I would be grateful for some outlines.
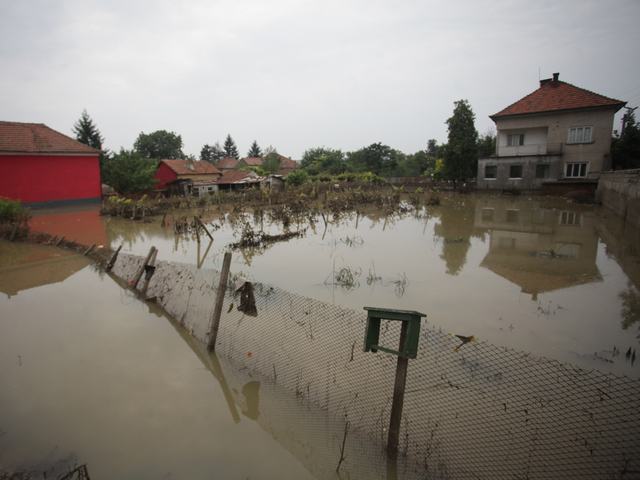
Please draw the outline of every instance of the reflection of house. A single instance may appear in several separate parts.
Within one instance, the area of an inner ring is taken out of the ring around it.
[[[594,229],[595,215],[592,211],[547,209],[540,206],[539,202],[517,201],[506,204],[503,200],[485,199],[476,200],[475,227],[490,230],[489,252],[481,263],[482,266],[520,286],[523,292],[530,294],[536,299],[537,294],[587,283],[603,281],[596,264],[598,237]]]
[[[17,295],[21,291],[60,282],[86,267],[91,262],[86,258],[70,253],[48,247],[10,243],[6,243],[0,249],[0,256],[2,260],[0,264],[0,291],[9,297]]]
[[[190,185],[198,181],[213,182],[219,178],[221,173],[218,169],[208,162],[204,161],[195,161],[188,159],[186,160],[161,160],[154,178],[158,180],[155,188],[158,190],[165,190],[172,186],[179,187],[180,191],[184,193],[189,193]]]
[[[599,95],[558,80],[557,72],[552,79],[541,80],[539,89],[491,117],[497,128],[497,144],[495,157],[479,159],[477,185],[478,189],[538,190],[566,185],[575,188],[595,188],[595,182],[602,171],[610,169],[610,146],[614,115],[626,103]]]
[[[42,124],[0,122],[0,196],[21,200],[32,208],[101,202],[101,185],[99,165],[99,155],[101,151],[88,146],[62,134]]]

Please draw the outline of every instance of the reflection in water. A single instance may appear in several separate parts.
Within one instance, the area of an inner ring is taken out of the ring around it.
[[[640,330],[640,294],[636,288],[629,282],[628,289],[620,293],[619,296],[622,301],[622,327],[625,331],[636,324]],[[640,340],[640,331],[637,336]]]
[[[245,406],[246,408],[242,410],[242,414],[246,416],[252,420],[257,420],[260,414],[259,409],[259,399],[260,381],[250,381],[244,385],[242,389],[242,393],[245,398]]]
[[[483,232],[476,229],[474,223],[473,199],[468,198],[458,200],[450,205],[442,207],[439,222],[434,227],[434,231],[435,235],[441,238],[443,243],[442,250],[440,257],[446,264],[446,273],[454,276],[459,274],[462,270],[466,262],[467,253],[471,245],[470,238],[475,237],[484,240],[484,236]]]
[[[540,201],[515,200],[506,202],[502,199],[480,198],[476,201],[475,216],[475,226],[489,231],[489,250],[481,265],[520,287],[522,292],[530,294],[535,301],[539,294],[569,287],[604,281],[596,264],[598,244],[598,237],[595,231],[595,214],[591,209],[563,210],[544,207]]]
[[[27,290],[45,285],[61,282],[91,263],[88,259],[60,249],[37,245],[30,245],[8,242],[0,239],[0,291],[9,297],[17,295],[21,291]]]

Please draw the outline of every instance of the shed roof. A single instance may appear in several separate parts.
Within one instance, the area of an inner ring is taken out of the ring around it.
[[[222,173],[213,165],[205,161],[193,161],[193,170],[187,167],[188,160],[161,159],[161,163],[163,163],[178,175],[193,175],[216,174]]]
[[[103,152],[102,151],[91,147],[54,130],[43,124],[24,123],[0,121],[0,153],[7,153],[57,154],[74,154],[97,155]]]
[[[489,117],[493,119],[514,115],[542,113],[585,108],[604,107],[611,107],[619,110],[627,103],[618,100],[612,99],[558,80],[558,74],[554,74],[554,78],[542,80],[540,88],[499,112]]]
[[[221,177],[218,180],[217,184],[229,184],[236,183],[246,178],[253,178],[257,177],[257,174],[251,170],[233,170],[223,172]]]

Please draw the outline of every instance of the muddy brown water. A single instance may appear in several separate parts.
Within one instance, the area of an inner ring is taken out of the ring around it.
[[[313,225],[291,223],[289,230],[307,228],[306,236],[260,248],[235,250],[231,271],[298,294],[357,310],[367,306],[413,310],[426,313],[429,327],[476,338],[483,341],[598,370],[637,378],[639,365],[625,358],[626,351],[637,349],[640,321],[640,233],[620,222],[612,213],[601,207],[577,205],[559,197],[493,197],[480,195],[445,198],[441,207],[424,207],[399,217],[388,217],[371,209],[363,215],[348,214],[325,225],[321,217]],[[159,222],[144,224],[116,218],[103,218],[108,246],[124,245],[122,250],[144,256],[153,244],[159,249],[159,258],[219,268],[225,247],[238,239],[233,234],[236,217],[226,214],[219,230],[213,232],[214,242],[203,236],[199,245],[194,235],[174,235],[171,227],[162,228]],[[273,234],[283,233],[281,224],[250,216],[254,229]],[[218,214],[204,214],[209,223],[221,224]],[[341,270],[354,282],[339,283]]]
[[[0,254],[2,333],[0,340],[0,465],[28,466],[36,459],[48,465],[74,461],[87,462],[103,478],[305,478],[311,475],[286,442],[274,438],[274,424],[297,435],[310,429],[327,431],[336,442],[335,426],[318,412],[272,410],[270,428],[253,420],[270,414],[267,405],[296,405],[285,391],[264,398],[266,379],[255,379],[220,361],[232,384],[227,390],[191,347],[181,328],[126,293],[118,284],[74,255],[43,247],[3,245]],[[301,239],[235,252],[231,270],[296,293],[361,311],[363,305],[414,310],[427,313],[427,327],[476,337],[483,341],[598,370],[638,378],[638,367],[625,358],[626,349],[638,347],[640,264],[638,234],[598,207],[573,205],[561,199],[469,197],[448,198],[442,206],[424,208],[395,219],[375,212],[333,220],[326,226],[320,217]],[[71,230],[84,237],[84,243],[97,243],[145,256],[152,244],[159,249],[159,258],[219,267],[223,249],[233,241],[234,218],[226,215],[210,246],[206,235],[199,245],[193,235],[174,236],[171,227],[162,228],[159,222],[145,224],[86,213],[62,212],[59,224],[53,214],[32,219],[32,228]],[[265,218],[253,226],[276,235],[283,228]],[[347,266],[355,282],[340,285],[338,275]],[[230,413],[229,391],[239,413]],[[262,402],[256,407],[254,392],[259,391]],[[213,214],[204,220],[219,223]],[[309,227],[303,222],[289,229]],[[312,472],[320,478],[325,470]]]

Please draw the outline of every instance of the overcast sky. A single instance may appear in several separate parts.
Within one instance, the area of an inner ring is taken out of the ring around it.
[[[72,128],[85,108],[112,150],[130,149],[138,135],[164,129],[182,135],[185,153],[198,156],[203,145],[223,141],[230,133],[244,157],[254,139],[263,148],[272,145],[282,154],[299,160],[306,149],[322,146],[351,151],[379,142],[409,154],[426,148],[428,139],[447,140],[446,119],[450,117],[456,100],[467,99],[476,114],[476,128],[481,134],[494,125],[489,116],[537,89],[539,80],[559,71],[561,80],[637,106],[640,102],[640,1],[476,1],[235,0],[231,1],[0,0],[0,120],[45,124],[72,137]]]

